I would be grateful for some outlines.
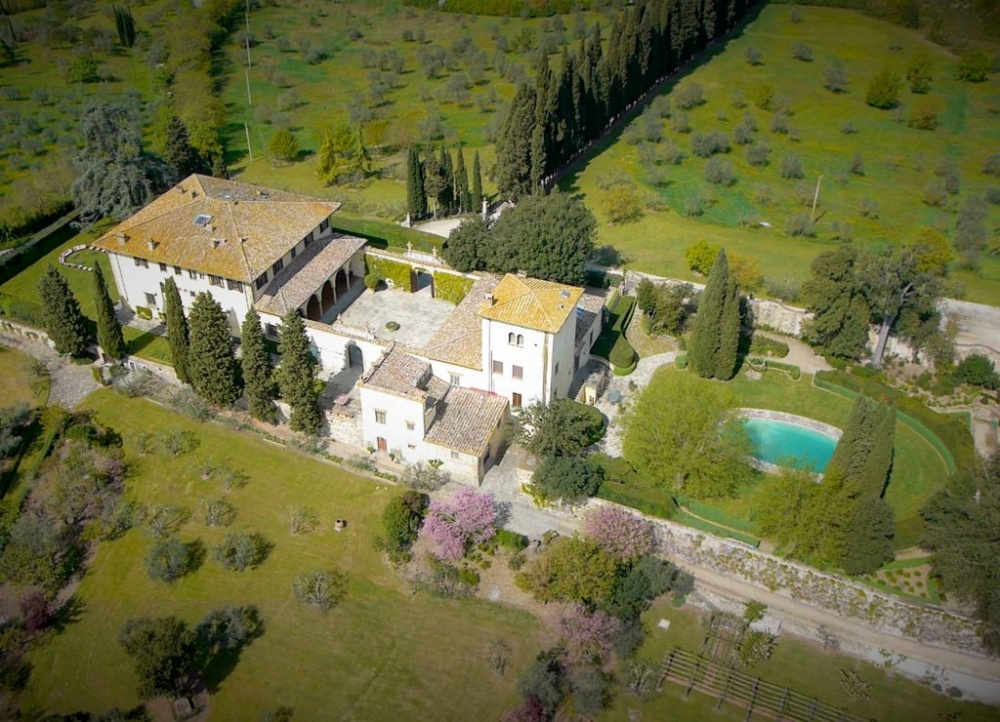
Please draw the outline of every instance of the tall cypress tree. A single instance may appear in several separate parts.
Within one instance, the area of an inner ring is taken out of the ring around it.
[[[738,364],[738,351],[741,328],[740,301],[738,288],[735,278],[729,277],[727,285],[723,308],[719,340],[719,347],[716,358],[715,377],[721,380],[729,380],[735,375]]]
[[[698,375],[704,378],[715,377],[722,339],[722,330],[730,287],[728,263],[724,249],[721,249],[710,271],[705,289],[702,295],[694,322],[692,337],[687,359]]]
[[[464,159],[464,153],[460,144],[457,151],[457,159],[454,174],[454,188],[453,192],[456,200],[456,205],[458,212],[463,213],[471,211],[471,199],[469,193],[469,182],[468,175]]]
[[[874,431],[869,453],[865,461],[860,480],[862,487],[862,493],[867,496],[880,498],[884,496],[885,491],[892,465],[896,416],[895,407],[880,403],[875,421],[873,425]]]
[[[426,216],[428,210],[426,193],[424,187],[423,168],[416,147],[409,147],[407,159],[407,211],[412,221],[416,221]]]
[[[310,435],[316,435],[321,431],[322,419],[318,406],[318,392],[315,387],[314,378],[317,363],[309,348],[309,341],[302,317],[293,309],[282,320],[280,349],[281,363],[277,373],[282,397],[291,409],[290,427],[295,431],[299,431]]]
[[[124,339],[121,325],[117,317],[100,265],[95,262],[93,286],[97,319],[97,342],[107,356],[119,361],[127,355],[127,345]]]
[[[167,328],[167,335],[172,364],[178,380],[184,383],[191,383],[188,371],[189,337],[189,329],[179,292],[172,276],[165,281],[164,291],[165,316]]]
[[[441,208],[445,210],[445,214],[449,215],[453,212],[455,201],[453,190],[455,185],[453,167],[451,156],[444,144],[440,146],[439,165],[439,170],[442,182],[441,189],[438,199],[438,203]]]
[[[509,107],[508,113],[496,141],[496,161],[493,167],[493,179],[502,196],[508,199],[516,199],[530,192],[531,186],[532,138],[535,118],[536,90],[526,82],[522,82],[517,91]]]
[[[241,365],[245,391],[250,414],[255,418],[268,423],[274,423],[277,410],[272,400],[273,376],[273,366],[266,344],[258,313],[252,306],[245,316],[241,331],[242,341]]]
[[[828,468],[839,468],[845,477],[860,483],[864,475],[866,464],[872,448],[878,414],[879,403],[866,396],[858,396],[853,404],[851,414],[844,428],[843,433],[828,464]]]
[[[876,497],[862,497],[856,503],[847,520],[840,563],[847,574],[855,575],[872,573],[884,564],[893,560],[895,555],[891,539],[894,535],[894,516],[892,508],[883,499]]]
[[[68,284],[60,272],[50,264],[39,281],[37,288],[42,307],[41,312],[43,327],[60,354],[80,355],[85,351],[89,338],[88,324],[80,309],[79,304]]]
[[[211,404],[227,407],[232,405],[241,395],[230,326],[222,307],[208,292],[200,292],[196,297],[190,312],[190,336],[187,362],[190,379],[195,391]]]
[[[208,167],[204,160],[190,142],[189,132],[184,124],[178,116],[174,115],[169,119],[166,130],[166,141],[163,156],[164,160],[174,169],[178,178],[182,179],[193,173],[207,173]]]
[[[478,149],[474,154],[472,169],[472,206],[470,209],[471,212],[479,212],[482,202],[483,192],[480,159]]]

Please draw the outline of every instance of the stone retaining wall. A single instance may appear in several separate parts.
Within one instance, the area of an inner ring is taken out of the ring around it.
[[[696,566],[702,567],[836,615],[861,621],[880,632],[913,639],[923,643],[980,654],[984,654],[977,632],[977,621],[940,608],[916,604],[838,576],[822,572],[808,566],[767,554],[735,540],[717,537],[674,522],[647,516],[628,508],[632,513],[654,523],[660,552]],[[603,500],[591,499],[586,507],[612,504]]]

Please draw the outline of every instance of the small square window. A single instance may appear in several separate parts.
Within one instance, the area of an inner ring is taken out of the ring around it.
[[[283,259],[278,259],[272,266],[272,270],[275,274],[282,270],[283,266]]]
[[[240,282],[230,279],[226,279],[227,288],[232,291],[242,291],[242,285]]]
[[[297,252],[297,247],[292,247],[290,254],[291,258],[295,259],[294,258],[297,256],[298,250]]]
[[[375,410],[375,417],[376,423],[381,424],[386,424],[386,411],[382,410]]]
[[[416,448],[417,447],[413,444],[408,444],[407,447],[410,450],[415,450]]]
[[[210,285],[219,287],[223,287],[223,279],[220,277],[212,275],[209,275],[209,281]]]
[[[255,284],[256,289],[259,290],[267,284],[268,279],[268,275],[266,271],[261,276],[256,279]]]
[[[148,262],[146,259],[135,257],[134,262],[135,266],[139,267],[148,268]]]
[[[168,269],[167,264],[163,263],[159,263],[159,267],[160,271],[166,273]]]
[[[146,293],[144,294],[147,305],[155,307],[156,305],[156,297],[154,294]]]
[[[461,376],[458,374],[449,374],[449,381],[452,386],[460,387],[461,383]]]
[[[174,275],[181,275],[182,271],[181,267],[177,266],[173,266],[173,271]]]
[[[503,375],[503,362],[494,360],[492,363],[492,374]]]
[[[196,271],[192,270],[189,269],[188,272],[189,278],[193,280],[197,280],[198,278],[198,274]]]
[[[407,421],[406,423],[406,427],[408,431],[413,431],[415,428],[415,423],[412,421]]]
[[[523,367],[515,365],[512,368],[512,377],[515,379],[523,379]]]
[[[196,295],[195,291],[191,290],[189,291],[188,292],[190,297],[194,298]]]
[[[453,450],[450,453],[451,458],[456,460],[460,458],[460,456],[459,452]]]
[[[319,230],[321,233],[328,229],[330,227],[330,223],[328,219],[324,219],[320,224],[319,226]]]

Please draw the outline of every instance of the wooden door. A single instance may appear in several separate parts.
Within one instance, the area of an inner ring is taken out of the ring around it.
[[[383,453],[387,451],[387,444],[386,439],[382,437],[377,437],[377,445],[378,451]]]

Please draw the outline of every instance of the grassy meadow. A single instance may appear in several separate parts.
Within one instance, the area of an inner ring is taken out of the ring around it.
[[[411,591],[382,561],[370,541],[385,501],[394,490],[215,424],[198,423],[143,400],[128,400],[103,390],[87,400],[99,420],[123,433],[131,470],[128,483],[132,497],[144,503],[180,506],[193,514],[177,533],[186,543],[199,538],[207,548],[222,539],[228,529],[205,527],[196,513],[200,499],[224,496],[218,481],[202,481],[198,468],[203,460],[224,461],[249,476],[249,484],[226,495],[237,511],[232,528],[263,533],[275,546],[261,567],[242,573],[226,571],[209,558],[201,567],[173,584],[153,582],[146,575],[144,559],[154,540],[140,527],[118,540],[100,545],[76,593],[79,607],[71,623],[33,647],[30,657],[33,668],[25,702],[45,713],[137,705],[133,668],[115,638],[126,619],[144,615],[176,615],[192,624],[222,604],[256,604],[264,619],[265,633],[243,650],[232,673],[212,675],[208,681],[212,719],[256,719],[258,710],[293,706],[296,719],[495,719],[516,702],[515,679],[544,642],[539,621],[524,612],[478,600],[446,600]],[[328,614],[306,608],[293,600],[292,581],[298,574],[335,565],[349,575],[349,596]],[[130,443],[139,432],[152,433],[166,429],[188,430],[200,438],[198,449],[175,459],[135,456]],[[280,517],[289,504],[307,505],[316,510],[321,525],[311,533],[292,538]],[[485,655],[489,642],[503,637],[512,649],[509,672],[502,678],[491,674]],[[349,521],[343,533],[332,530],[336,517]]]
[[[847,10],[801,7],[802,23],[792,23],[787,5],[769,5],[719,52],[663,91],[674,113],[687,113],[691,133],[676,132],[673,117],[661,120],[662,140],[654,151],[672,141],[686,156],[678,166],[665,166],[659,184],[652,183],[639,158],[644,142],[630,143],[631,130],[609,138],[578,174],[565,179],[564,188],[582,192],[599,220],[599,242],[616,246],[636,269],[694,279],[684,259],[684,249],[702,238],[757,260],[766,278],[799,282],[808,276],[809,259],[836,245],[832,225],[850,223],[854,240],[878,248],[908,241],[919,227],[935,227],[951,235],[962,202],[1000,183],[981,172],[985,158],[1000,151],[1000,78],[994,76],[984,84],[955,81],[956,56],[926,40],[921,34]],[[920,99],[903,79],[900,110],[880,110],[865,105],[867,82],[884,66],[903,72],[913,53],[926,51],[935,63],[929,98],[943,109],[935,131],[907,128],[907,109]],[[732,186],[713,185],[704,178],[707,160],[691,154],[692,135],[716,130],[727,133],[732,150],[722,156],[732,166],[736,180]],[[640,221],[615,226],[607,223],[603,187],[616,181],[632,182],[652,207]],[[986,253],[981,272],[955,271],[970,300],[1000,304],[1000,259]],[[957,164],[961,193],[949,197],[945,209],[924,204],[924,191],[944,158]],[[749,166],[733,134],[748,112],[757,122],[754,138],[771,146],[770,163],[763,167]],[[816,238],[791,237],[785,232],[788,218],[809,209],[818,177],[822,175]],[[755,106],[756,93],[769,84],[778,103],[783,95],[790,107],[787,135],[770,131],[773,113]],[[845,65],[849,80],[844,93],[833,93],[824,87],[824,71],[836,57]],[[704,90],[704,104],[681,112],[677,105],[678,90],[697,82]],[[804,178],[780,178],[781,159],[791,152],[801,157]],[[792,59],[792,46],[801,42],[813,50],[811,63]],[[862,218],[859,208],[866,197],[878,202],[878,218]],[[697,196],[705,202],[702,215],[687,217],[687,202]],[[856,152],[862,157],[865,175],[850,174],[848,165]],[[748,48],[760,49],[763,63],[752,67],[744,56]],[[772,228],[740,228],[749,219],[768,222]],[[994,205],[987,225],[994,230],[1000,221],[1000,212]],[[645,117],[634,120],[640,138],[645,131]],[[841,132],[848,121],[856,132]]]

